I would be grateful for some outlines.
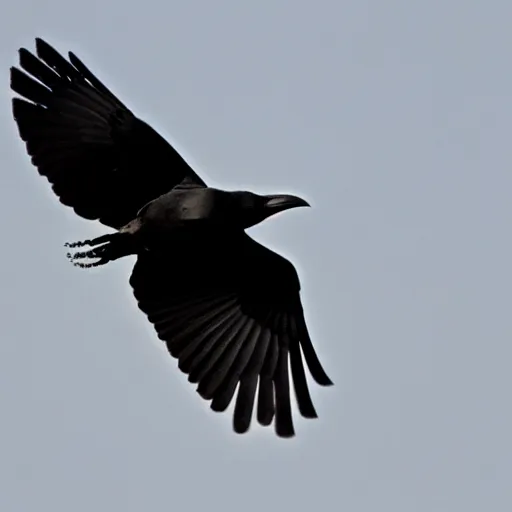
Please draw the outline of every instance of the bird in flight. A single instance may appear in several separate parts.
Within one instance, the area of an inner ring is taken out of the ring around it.
[[[116,231],[94,239],[67,244],[73,251],[67,255],[75,265],[84,268],[95,267],[129,255],[138,257],[129,280],[138,304],[181,369],[214,411],[225,411],[236,396],[233,415],[234,432],[243,433],[249,430],[255,406],[258,424],[265,426],[273,424],[278,437],[291,437],[295,434],[291,405],[291,381],[300,414],[306,418],[317,418],[307,383],[304,360],[313,379],[321,386],[332,385],[317,356],[308,332],[301,302],[299,277],[292,263],[252,239],[245,231],[278,212],[297,207],[309,206],[305,200],[292,195],[260,195],[247,191],[227,191],[208,187],[169,143],[145,122],[137,117],[70,51],[67,59],[43,40],[37,37],[35,54],[24,48],[19,50],[19,68],[11,67],[11,89],[20,96],[12,99],[13,116],[32,162],[42,176],[46,177],[60,201],[85,219],[97,220]]]

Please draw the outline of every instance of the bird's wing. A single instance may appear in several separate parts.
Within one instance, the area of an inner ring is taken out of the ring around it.
[[[149,251],[139,256],[130,280],[140,309],[146,314],[173,357],[178,358],[178,365],[192,383],[198,383],[197,391],[205,400],[211,400],[211,409],[223,412],[230,403],[238,386],[234,415],[234,429],[241,434],[249,429],[258,385],[257,418],[261,425],[270,425],[275,417],[275,429],[280,437],[294,436],[290,394],[289,363],[299,410],[303,417],[313,418],[317,416],[309,392],[303,362],[303,357],[314,380],[324,386],[332,384],[319,362],[308,333],[299,294],[300,286],[295,268],[288,260],[261,245],[245,234],[235,242],[222,241],[185,244],[169,253],[153,254]]]
[[[11,67],[11,89],[23,98],[13,98],[13,114],[32,161],[41,175],[47,177],[61,202],[73,208],[77,214],[87,219],[98,219],[105,225],[118,228],[129,222],[146,203],[167,192],[186,178],[199,186],[206,186],[173,147],[145,122],[139,119],[117,99],[73,53],[69,53],[69,62],[42,39],[36,39],[36,55],[25,49],[19,49],[20,69]]]

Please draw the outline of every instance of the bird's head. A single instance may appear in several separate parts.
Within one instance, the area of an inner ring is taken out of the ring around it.
[[[302,198],[292,195],[279,194],[271,195],[260,195],[249,192],[233,192],[237,205],[241,212],[241,217],[244,229],[248,228],[257,224],[269,217],[277,213],[290,209],[300,207],[310,207],[309,203]]]

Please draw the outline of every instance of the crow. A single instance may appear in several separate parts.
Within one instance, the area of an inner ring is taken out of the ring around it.
[[[214,411],[225,411],[236,396],[233,415],[233,430],[239,434],[249,431],[255,405],[258,424],[269,427],[273,422],[277,436],[285,438],[295,436],[289,384],[292,380],[299,412],[306,418],[316,418],[317,414],[310,395],[304,366],[305,362],[313,379],[321,386],[332,385],[317,356],[308,332],[300,296],[300,282],[295,268],[291,262],[252,239],[245,231],[278,212],[297,207],[309,206],[305,200],[292,195],[260,195],[247,191],[226,191],[208,187],[169,143],[144,121],[137,117],[70,51],[67,59],[41,38],[35,38],[35,54],[24,48],[19,49],[19,68],[11,67],[11,89],[20,96],[12,99],[13,116],[32,162],[42,176],[46,177],[60,201],[85,219],[96,220],[116,231],[93,239],[65,244],[74,250],[67,255],[75,265],[83,268],[96,267],[129,255],[137,256],[130,280],[136,301],[181,369]]]

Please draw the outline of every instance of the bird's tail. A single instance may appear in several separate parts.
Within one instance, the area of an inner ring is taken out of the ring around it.
[[[94,248],[86,251],[80,251],[73,253],[68,252],[67,256],[74,265],[83,268],[89,268],[103,265],[107,263],[128,255],[135,254],[137,250],[134,237],[131,233],[123,232],[119,232],[101,236],[93,239],[70,243],[66,243],[65,247],[74,248],[89,246]],[[79,261],[79,260],[95,259],[97,261]]]

